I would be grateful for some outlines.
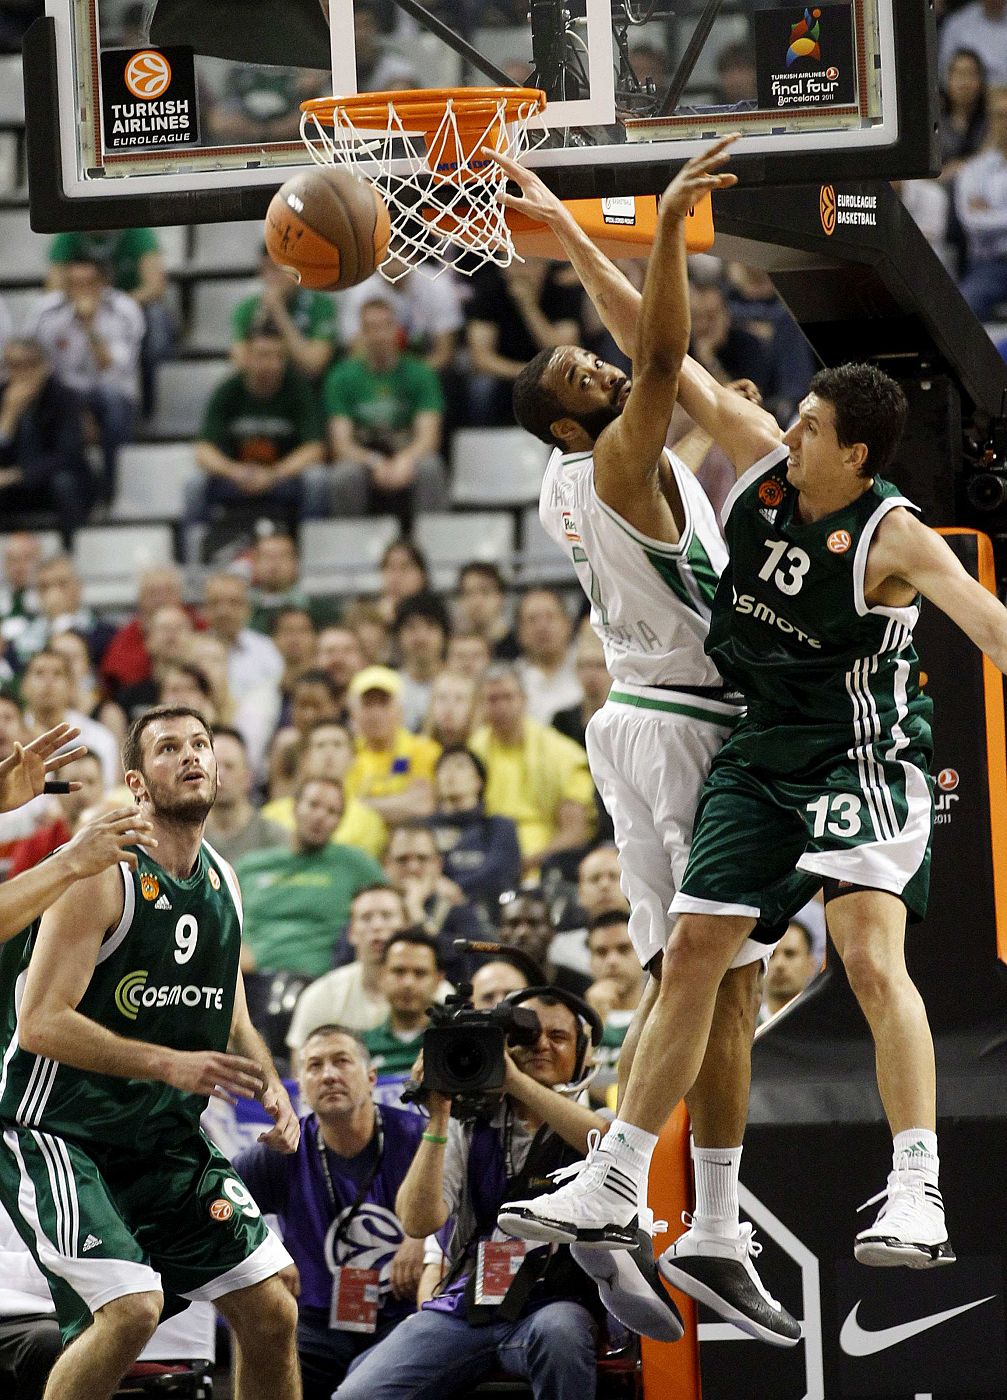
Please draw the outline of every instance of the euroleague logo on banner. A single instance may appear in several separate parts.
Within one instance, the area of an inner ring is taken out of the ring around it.
[[[820,192],[820,216],[823,229],[827,236],[831,236],[835,233],[836,221],[836,196],[834,187],[830,185],[823,185]]]
[[[936,793],[934,825],[950,824],[953,815],[952,808],[960,799],[956,792],[960,784],[960,777],[958,771],[949,767],[945,767],[938,772],[936,780],[937,794]]]
[[[164,95],[171,83],[172,75],[171,65],[162,53],[152,50],[143,50],[132,55],[125,66],[124,81],[128,89],[137,99],[147,102],[153,101]]]

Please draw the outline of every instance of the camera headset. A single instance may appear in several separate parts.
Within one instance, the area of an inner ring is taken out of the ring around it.
[[[515,990],[505,995],[502,1001],[514,1006],[520,1005],[532,999],[542,998],[562,1003],[574,1016],[577,1028],[575,1047],[576,1057],[574,1075],[571,1084],[579,1085],[585,1074],[588,1048],[600,1045],[603,1035],[603,1023],[598,1013],[585,1000],[566,990],[552,985],[538,985]]]

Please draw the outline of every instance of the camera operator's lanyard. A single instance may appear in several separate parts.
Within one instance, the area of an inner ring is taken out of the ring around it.
[[[379,1301],[380,1272],[376,1269],[362,1269],[333,1265],[333,1286],[329,1322],[330,1328],[347,1331],[372,1333],[376,1330]],[[375,1105],[375,1131],[371,1141],[376,1143],[376,1154],[372,1168],[358,1189],[354,1202],[343,1215],[333,1234],[333,1256],[338,1244],[345,1240],[354,1219],[359,1212],[381,1168],[384,1148],[384,1131],[380,1108]],[[316,1137],[321,1168],[332,1213],[335,1218],[338,1205],[326,1146],[319,1126]]]
[[[380,1109],[375,1105],[375,1130],[370,1142],[376,1141],[377,1148],[373,1166],[359,1188],[356,1197],[348,1211],[344,1215],[334,1235],[334,1241],[342,1241],[346,1238],[350,1225],[363,1204],[379,1172],[382,1163],[384,1146],[384,1132]],[[319,1153],[321,1168],[333,1217],[337,1213],[338,1206],[334,1185],[328,1160],[328,1152],[320,1128],[315,1135]]]

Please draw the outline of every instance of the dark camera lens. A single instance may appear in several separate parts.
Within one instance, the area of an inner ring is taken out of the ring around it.
[[[1007,476],[996,472],[979,472],[972,476],[967,482],[966,493],[969,501],[976,510],[983,512],[993,512],[1007,504]]]
[[[487,1070],[487,1057],[485,1048],[481,1040],[474,1039],[460,1039],[449,1047],[444,1057],[444,1068],[451,1078],[460,1084],[479,1081]]]

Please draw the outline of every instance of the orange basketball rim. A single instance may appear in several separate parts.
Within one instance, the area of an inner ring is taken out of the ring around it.
[[[343,97],[312,99],[302,104],[301,111],[332,127],[338,118],[355,129],[385,132],[398,126],[407,133],[422,135],[426,144],[427,158],[434,179],[454,184],[477,180],[491,162],[477,154],[484,145],[499,150],[505,147],[505,126],[516,120],[526,121],[546,108],[546,94],[538,89],[501,87],[455,88],[405,90],[379,94],[367,93]],[[447,111],[455,118],[448,124],[444,119]]]

